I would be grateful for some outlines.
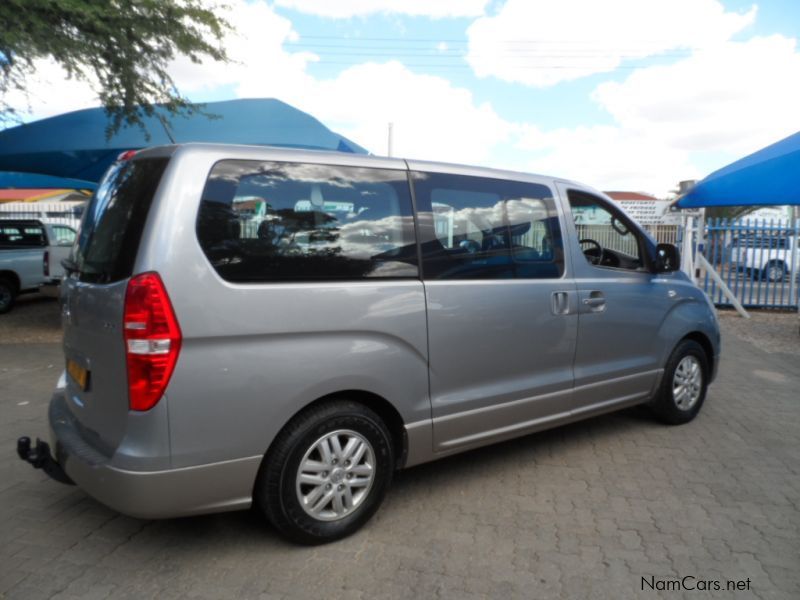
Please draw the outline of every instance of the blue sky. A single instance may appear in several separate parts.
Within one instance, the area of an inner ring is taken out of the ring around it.
[[[681,179],[698,178],[735,159],[800,129],[800,52],[796,40],[800,26],[800,1],[788,0],[558,0],[228,0],[226,13],[237,31],[225,42],[235,65],[175,63],[172,73],[180,89],[195,101],[264,96],[276,97],[303,109],[377,154],[385,154],[387,122],[395,123],[395,154],[408,157],[479,164],[574,178],[603,189],[629,189],[664,195]],[[32,118],[96,104],[96,97],[85,85],[62,81],[54,64],[40,64],[40,85],[31,91]]]

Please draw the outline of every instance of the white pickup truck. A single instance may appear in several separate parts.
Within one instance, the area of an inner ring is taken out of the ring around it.
[[[51,285],[58,282],[63,274],[62,259],[67,258],[76,235],[76,230],[67,225],[49,223],[31,219],[5,219],[0,219],[0,315],[12,309],[17,296],[22,293],[37,291],[44,285]]]
[[[793,235],[777,236],[762,236],[751,234],[745,234],[734,239],[729,249],[733,266],[765,281],[776,282],[784,281],[793,270],[793,261],[798,254],[793,250],[797,240]]]

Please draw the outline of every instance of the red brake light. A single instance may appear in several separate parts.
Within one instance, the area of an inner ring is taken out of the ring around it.
[[[45,277],[49,277],[50,274],[49,269],[49,251],[45,250],[43,254],[43,273]]]
[[[127,362],[129,401],[130,410],[147,411],[158,403],[165,390],[175,367],[180,349],[182,336],[175,314],[162,280],[157,273],[151,272],[135,276],[128,282],[125,301],[123,323]]]
[[[117,160],[117,161],[122,162],[129,160],[135,156],[137,152],[136,150],[129,150],[123,152],[118,155]]]

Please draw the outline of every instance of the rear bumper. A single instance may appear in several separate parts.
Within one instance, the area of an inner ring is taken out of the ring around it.
[[[42,283],[39,287],[39,292],[44,295],[50,297],[54,298],[58,298],[60,294],[60,279],[55,279]]]
[[[250,508],[252,501],[252,490],[261,460],[259,456],[175,469],[140,471],[120,468],[114,465],[114,456],[108,457],[102,454],[83,439],[72,415],[69,410],[62,390],[57,390],[50,402],[49,417],[51,444],[57,463],[75,484],[103,504],[126,515],[145,519],[177,517]]]

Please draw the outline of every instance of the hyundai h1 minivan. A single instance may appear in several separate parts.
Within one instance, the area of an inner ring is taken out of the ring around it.
[[[113,165],[86,209],[62,287],[65,369],[49,405],[50,442],[19,438],[19,456],[64,482],[74,482],[97,500],[123,513],[148,519],[259,507],[282,535],[304,544],[331,541],[359,529],[377,509],[397,469],[645,402],[667,424],[687,423],[698,414],[717,368],[721,340],[713,306],[680,270],[676,248],[658,244],[605,195],[574,182],[528,174],[381,157],[260,147],[189,144],[148,149]]]

